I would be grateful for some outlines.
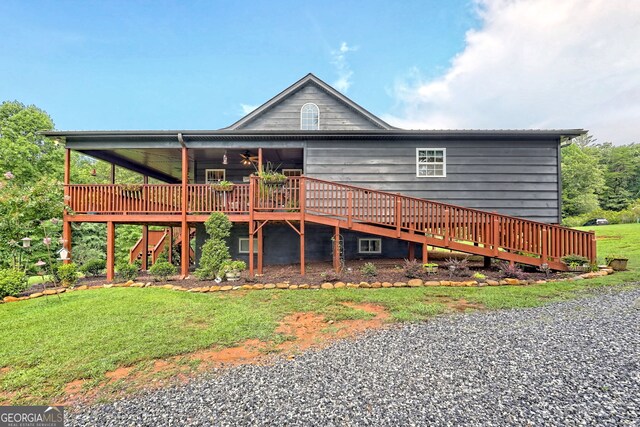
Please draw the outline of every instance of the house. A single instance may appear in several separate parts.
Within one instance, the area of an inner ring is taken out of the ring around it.
[[[195,259],[205,238],[203,223],[213,211],[224,211],[234,224],[230,245],[233,257],[248,260],[251,274],[262,271],[264,265],[299,262],[304,275],[305,260],[332,260],[338,269],[341,258],[421,257],[425,263],[428,258],[428,245],[511,261],[562,269],[561,256],[577,253],[595,261],[595,235],[558,226],[561,211],[560,140],[580,136],[584,130],[402,130],[389,125],[310,73],[243,118],[224,129],[209,131],[55,131],[45,133],[66,143],[65,195],[69,209],[64,218],[64,236],[71,250],[71,222],[103,222],[107,224],[108,279],[112,279],[115,224],[143,224],[142,247],[149,247],[148,225],[180,227],[179,236],[169,236],[168,241],[188,241],[195,229]],[[71,149],[145,175],[145,185],[76,185],[69,182]],[[283,186],[268,187],[252,173],[274,164],[289,178]],[[189,245],[182,245],[182,276],[189,275]],[[234,182],[232,191],[222,191],[211,185],[222,180]],[[142,250],[143,266],[147,265],[147,252]],[[163,184],[148,184],[148,178],[159,180]]]

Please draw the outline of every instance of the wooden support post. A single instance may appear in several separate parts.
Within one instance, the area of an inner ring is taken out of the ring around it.
[[[335,226],[334,235],[334,240],[333,245],[334,243],[333,254],[333,266],[336,273],[340,273],[340,253],[339,255],[340,245],[339,239],[340,237],[340,229],[338,225]]]
[[[106,265],[107,281],[113,281],[114,279],[115,248],[115,225],[113,221],[107,221],[107,248]]]
[[[408,259],[411,261],[415,260],[415,246],[414,242],[408,242]]]
[[[257,231],[257,244],[258,248],[257,265],[258,274],[263,274],[263,253],[264,249],[263,242],[263,227],[260,227]]]
[[[258,171],[259,173],[263,172],[263,150],[262,148],[258,148]]]
[[[187,278],[189,275],[190,255],[189,226],[187,220],[187,212],[188,196],[187,192],[188,188],[188,178],[189,174],[188,165],[188,151],[187,147],[183,145],[182,150],[182,205],[181,236],[181,275],[183,279]]]
[[[401,233],[402,219],[402,200],[400,196],[401,195],[396,195],[395,202],[395,213],[396,233],[396,237],[400,237]]]
[[[167,244],[168,248],[168,262],[172,264],[173,246],[173,225],[169,227],[168,235],[168,239],[169,239]]]
[[[256,196],[255,193],[256,182],[255,177],[251,177],[249,185],[249,237],[249,274],[252,278],[255,274],[254,267],[254,233],[255,229],[254,218],[254,205]]]
[[[143,225],[142,228],[142,256],[141,260],[142,262],[141,269],[144,271],[148,270],[148,245],[149,247],[148,238],[148,225]]]
[[[300,269],[301,275],[305,275],[305,226],[306,204],[306,194],[305,179],[300,177],[299,183],[300,187],[299,194],[299,201],[298,205],[300,208],[300,231],[299,229],[300,237]]]
[[[595,231],[589,229],[589,233],[591,233],[591,239],[590,243],[591,247],[590,254],[590,263],[592,264],[596,264],[597,262],[597,251],[596,240]]]
[[[426,242],[426,240],[422,245],[422,262],[423,264],[427,264],[428,262],[428,246]]]
[[[66,209],[64,209],[63,214],[63,234],[64,246],[69,252],[69,259],[65,260],[64,263],[67,264],[71,262],[72,234],[71,223],[68,219],[68,213]],[[71,153],[71,149],[65,149],[64,164],[64,188],[65,204],[69,204],[71,202],[68,200],[69,196],[70,175]]]

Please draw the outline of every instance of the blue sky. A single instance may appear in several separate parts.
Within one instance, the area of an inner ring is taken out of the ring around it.
[[[464,34],[475,22],[472,5],[467,1],[404,1],[401,9],[386,1],[276,1],[242,2],[235,1],[93,2],[5,1],[0,6],[3,67],[0,73],[0,97],[35,104],[49,112],[60,129],[212,129],[226,126],[243,116],[242,105],[261,104],[309,72],[333,85],[351,71],[347,95],[373,112],[383,114],[393,110],[394,100],[390,92],[394,81],[413,67],[436,71],[445,67],[452,56],[464,46]],[[341,45],[346,47],[342,60],[338,57]]]
[[[637,0],[558,0],[358,1],[85,1],[4,1],[0,2],[0,100],[16,100],[41,107],[51,115],[59,129],[218,129],[234,122],[253,106],[259,105],[311,71],[361,105],[398,127],[435,129],[460,128],[589,128],[599,142],[627,143],[637,141],[640,106],[640,6]]]

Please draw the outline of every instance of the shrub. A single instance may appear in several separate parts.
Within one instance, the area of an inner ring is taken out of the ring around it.
[[[466,258],[461,259],[455,258],[448,258],[445,263],[445,266],[449,271],[450,276],[456,275],[460,275],[460,276],[468,274],[468,259]]]
[[[174,276],[177,272],[177,268],[173,265],[166,261],[158,261],[153,264],[149,270],[150,275],[151,274],[155,281],[166,281],[169,276]]]
[[[4,298],[6,296],[15,296],[27,289],[28,287],[27,277],[23,271],[11,268],[0,269],[0,298]]]
[[[101,259],[92,259],[87,261],[80,267],[80,271],[86,275],[94,277],[100,275],[106,267],[106,261]]]
[[[501,277],[506,278],[513,278],[517,279],[522,280],[526,278],[526,274],[519,267],[515,265],[511,265],[511,264],[507,262],[502,262],[499,266]]]
[[[479,272],[475,272],[472,277],[478,281],[484,281],[486,279],[486,275],[483,274]]]
[[[137,278],[139,269],[138,265],[134,264],[130,264],[127,262],[122,262],[117,265],[116,270],[116,274],[120,279],[125,280],[134,280]]]
[[[75,263],[71,262],[71,263],[59,265],[57,268],[57,275],[63,287],[73,287],[76,283],[78,279],[78,268]]]
[[[377,270],[376,266],[372,263],[371,262],[367,262],[362,266],[361,271],[362,274],[370,278],[377,276]]]
[[[324,280],[328,282],[336,281],[340,280],[341,275],[333,270],[328,270],[328,271],[320,273],[320,277]]]
[[[226,261],[221,268],[219,272],[220,277],[228,272],[241,272],[245,270],[246,270],[246,264],[245,262],[240,260],[235,260],[237,261]]]
[[[423,265],[416,260],[410,260],[404,259],[404,275],[408,278],[417,278],[421,277],[423,272]]]
[[[576,265],[580,266],[585,264],[589,264],[589,259],[583,256],[572,254],[565,256],[561,258],[561,261],[567,265]]]
[[[215,212],[209,217],[205,223],[206,230],[210,237],[203,245],[199,268],[195,272],[195,276],[201,279],[214,279],[219,273],[225,262],[231,259],[228,246],[225,239],[230,236],[230,232],[232,225],[226,214]]]

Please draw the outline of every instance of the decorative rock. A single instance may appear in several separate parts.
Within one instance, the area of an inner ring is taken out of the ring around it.
[[[474,280],[472,281],[467,281],[463,282],[464,286],[469,287],[477,286],[478,284],[478,282]]]
[[[3,298],[3,301],[7,303],[10,302],[20,301],[19,300],[19,298],[12,296],[7,296]]]
[[[210,291],[210,287],[202,287],[200,291],[200,293],[205,293]]]
[[[276,284],[276,288],[281,289],[288,289],[289,286],[288,283],[281,282]]]
[[[509,284],[505,281],[507,280],[502,279],[504,280],[501,280],[499,281],[499,285],[505,285]]]
[[[499,281],[493,280],[488,280],[490,279],[486,280],[486,284],[490,286],[496,286],[500,285]]]
[[[414,278],[416,279],[410,279],[407,283],[408,286],[411,287],[419,287],[423,286],[423,280],[418,278]]]
[[[371,284],[371,288],[380,288],[382,287],[382,283],[380,282],[374,282],[372,283]]]
[[[359,284],[351,283],[347,283],[346,287],[349,288],[359,288],[360,286]]]
[[[367,282],[363,282],[365,281],[361,282],[360,281],[359,287],[362,288],[371,288],[371,285]]]
[[[115,285],[112,284],[103,284],[103,288],[111,288]]]
[[[233,285],[232,290],[238,290],[242,288],[239,286],[234,286]]]
[[[253,286],[254,290],[260,290],[264,289],[264,284],[256,284]]]
[[[228,285],[226,286],[224,286],[220,287],[220,291],[229,291],[233,289],[233,287]]]
[[[389,288],[393,287],[393,284],[389,282],[384,282],[380,285],[384,288]]]
[[[25,296],[18,298],[19,301],[26,300],[30,298],[28,296]]]
[[[130,285],[134,284],[134,281],[132,280],[127,281],[124,285],[125,287],[132,286]]]
[[[68,292],[68,290],[64,288],[59,288],[61,289],[57,289],[56,292],[58,294]]]
[[[162,288],[167,289],[173,289],[173,285],[167,284],[166,284],[162,286]]]
[[[544,280],[539,280],[535,281],[535,284],[543,284],[548,283]]]
[[[518,285],[520,284],[520,280],[513,278],[505,278],[504,280],[505,284],[510,285]]]
[[[54,295],[58,293],[57,290],[53,289],[46,289],[41,293],[44,295]]]
[[[338,289],[339,288],[345,288],[346,286],[347,285],[343,282],[337,282],[334,284],[334,288]]]
[[[393,285],[393,287],[406,287],[407,285],[407,283],[403,282],[395,282]]]
[[[310,289],[320,289],[321,285],[313,284],[311,286],[310,284]]]
[[[291,290],[295,290],[299,288],[299,286],[294,284],[292,285],[290,285],[289,288]]]
[[[221,287],[217,285],[216,285],[209,287],[209,292],[217,292],[221,290]]]
[[[452,281],[440,281],[440,286],[451,286]]]
[[[130,287],[133,287],[140,288],[144,287],[144,283],[140,282],[138,282],[131,284]]]
[[[321,288],[324,289],[334,289],[334,285],[328,282],[324,282],[326,283],[321,284]]]
[[[30,295],[29,294],[29,299],[32,299],[40,297],[44,295],[45,294],[41,293],[37,292],[38,293],[34,293]]]
[[[276,285],[272,283],[269,283],[264,285],[264,289],[275,289],[276,287]]]
[[[571,281],[584,280],[584,277],[578,276],[574,276],[576,277],[572,277],[567,280],[570,280]]]
[[[88,286],[86,285],[82,285],[77,288],[75,289],[79,291],[88,289]]]
[[[300,286],[299,284],[299,289],[309,289],[310,287],[310,285],[308,284],[301,284]]]
[[[246,284],[241,286],[241,289],[246,290],[252,290],[254,289],[253,285]]]
[[[441,286],[441,283],[438,281],[428,281],[424,283],[424,286]]]
[[[145,283],[144,287],[148,287],[152,286],[152,283],[150,282],[146,282],[148,283]]]

